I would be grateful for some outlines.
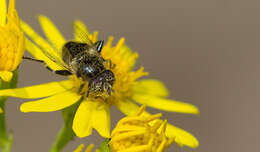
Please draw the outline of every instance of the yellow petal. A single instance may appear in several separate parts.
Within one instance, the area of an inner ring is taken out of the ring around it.
[[[194,148],[198,147],[199,143],[197,139],[191,134],[187,132],[186,131],[172,125],[168,123],[166,130],[166,136],[170,138],[174,138],[173,137],[177,140],[174,142],[178,143],[181,146],[187,146],[193,148]],[[138,113],[139,112],[139,108],[138,105],[130,101],[124,101],[116,103],[117,108],[123,113],[126,115],[130,115],[130,116]],[[150,113],[144,111],[143,116],[147,117],[151,115]],[[155,123],[154,121],[153,123]]]
[[[21,26],[24,31],[29,37],[31,39],[40,47],[41,50],[46,52],[52,57],[56,59],[60,59],[58,60],[62,62],[62,60],[60,54],[55,50],[53,48],[50,44],[37,33],[26,23],[22,21],[21,24]]]
[[[71,91],[65,91],[67,92],[60,93],[50,97],[35,101],[26,102],[21,105],[20,110],[23,112],[50,112],[60,110],[65,108],[77,102],[82,97]]]
[[[49,67],[54,70],[66,70],[58,64],[54,62],[44,55],[44,54],[41,49],[32,42],[27,38],[26,39],[26,45],[27,49],[34,57],[35,58],[39,60],[43,60],[47,65]]]
[[[109,106],[104,103],[99,102],[95,101],[84,100],[80,105],[75,115],[73,123],[73,129],[76,135],[81,138],[84,137],[88,136],[92,134],[92,128],[96,129],[101,136],[108,138],[110,137],[110,115]]]
[[[84,144],[80,144],[73,152],[82,152],[82,151],[84,148]]]
[[[0,107],[0,114],[4,112],[3,111]]]
[[[78,20],[77,19],[74,23],[74,36],[76,41],[83,42],[87,42],[89,41],[88,38],[89,33],[86,27],[82,21]]]
[[[6,20],[7,8],[6,0],[0,0],[0,26],[4,26],[6,24]]]
[[[85,152],[91,152],[94,147],[94,144],[90,144],[86,149]]]
[[[8,82],[12,79],[13,75],[13,73],[8,71],[0,71],[0,76],[2,80]]]
[[[139,110],[140,108],[138,105],[128,100],[123,101],[117,102],[115,103],[117,107],[120,111],[126,115],[131,116],[135,115]]]
[[[72,88],[72,82],[69,80],[64,80],[66,81],[54,82],[38,85],[21,88],[10,89],[0,90],[0,96],[8,96],[22,98],[32,99],[46,97],[54,95],[58,93],[63,92],[67,90]]]
[[[161,82],[157,80],[149,79],[145,79],[143,80],[137,81],[133,86],[133,88],[132,88],[135,93],[151,95],[157,96],[164,97],[168,96],[168,91],[164,84]]]
[[[199,143],[197,139],[193,135],[188,132],[184,130],[174,126],[168,123],[166,130],[166,136],[172,138],[174,137],[175,139],[175,141],[178,145],[183,146],[187,146],[193,148],[197,148],[199,145]]]
[[[19,28],[20,24],[20,20],[17,12],[15,8],[15,0],[9,0],[9,1],[8,11],[7,18],[8,23],[7,21],[8,26],[13,26],[13,25],[14,22],[16,25],[16,27],[17,25],[19,29],[20,27]],[[13,22],[10,25],[10,21]]]
[[[53,45],[55,46],[57,50],[61,50],[62,47],[66,41],[60,32],[52,22],[50,19],[45,16],[41,15],[39,17],[39,21],[44,32],[46,36]]]
[[[8,9],[8,13],[13,13],[11,12],[15,11],[15,0],[9,0]]]
[[[18,66],[22,61],[22,57],[24,56],[25,48],[25,38],[26,38],[24,34],[21,34],[18,40],[18,44],[16,49],[18,50],[14,53],[16,54],[15,56],[15,60],[12,62],[14,62],[13,65],[13,69],[16,69]]]
[[[140,104],[144,104],[153,108],[154,108],[166,111],[183,113],[194,114],[198,114],[199,112],[198,108],[195,106],[194,105],[182,102],[168,99],[158,97],[150,95],[142,94],[134,94],[132,98],[138,103]]]

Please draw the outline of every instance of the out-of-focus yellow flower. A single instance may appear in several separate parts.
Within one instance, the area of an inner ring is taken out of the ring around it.
[[[166,135],[165,134],[167,125],[167,121],[162,121],[158,120],[162,115],[161,113],[148,116],[144,116],[145,106],[142,106],[137,114],[133,116],[128,116],[120,120],[117,124],[116,128],[113,130],[109,144],[112,151],[113,152],[161,152],[165,151],[174,140],[174,138],[167,139]]]
[[[3,111],[1,107],[0,109],[0,113],[3,113]]]
[[[6,0],[0,0],[0,77],[5,81],[10,81],[13,75],[12,71],[14,71],[18,66],[22,60],[23,55],[25,50],[25,37],[23,32],[20,26],[20,20],[18,16],[17,12],[15,8],[15,0],[9,0],[9,3],[8,12],[7,14],[7,9]]]
[[[85,137],[91,134],[93,128],[97,130],[102,137],[110,137],[110,106],[114,105],[122,112],[127,115],[135,114],[138,111],[139,107],[135,102],[141,104],[145,104],[150,107],[166,111],[194,114],[199,114],[197,107],[187,103],[167,99],[168,95],[168,92],[165,86],[158,80],[150,79],[136,80],[139,78],[148,74],[149,73],[143,71],[143,67],[136,71],[132,71],[138,54],[134,52],[124,44],[125,39],[121,38],[116,45],[112,45],[113,37],[109,37],[101,52],[104,59],[111,61],[115,66],[112,70],[116,80],[113,86],[114,91],[112,95],[104,99],[98,98],[83,98],[76,112],[73,123],[73,130],[78,137]],[[22,88],[3,90],[0,91],[0,96],[10,96],[29,99],[44,98],[39,100],[24,103],[20,108],[22,112],[48,112],[60,110],[70,106],[82,99],[83,95],[77,92],[82,81],[75,76],[70,76],[68,80],[44,84]],[[45,34],[49,41],[46,40],[34,31],[30,26],[23,22],[22,27],[31,40],[26,39],[26,46],[28,51],[36,58],[40,60],[44,60],[49,67],[54,70],[62,70],[61,66],[52,61],[43,53],[43,49],[53,56],[59,57],[62,63],[61,49],[66,41],[53,23],[46,16],[39,16],[39,20]],[[171,137],[175,137],[179,143],[190,147],[197,147],[198,143],[197,139],[189,133],[168,123],[166,132],[166,136]],[[74,25],[81,28],[75,28],[75,40],[78,41],[78,40],[82,41],[82,34],[88,33],[87,29],[81,21],[75,21]],[[95,43],[98,39],[98,33],[94,31],[94,34],[88,34],[89,38]]]
[[[74,152],[83,152],[84,146],[84,144],[82,144],[78,146],[77,149],[74,150]],[[94,147],[93,143],[92,145],[91,143],[86,149],[84,152],[92,152],[92,150]],[[100,150],[96,149],[95,152],[100,152]]]

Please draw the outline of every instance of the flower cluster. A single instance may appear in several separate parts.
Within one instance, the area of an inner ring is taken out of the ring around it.
[[[8,12],[7,14],[6,2],[5,0],[1,0],[0,3],[0,56],[0,75],[1,79],[5,81],[9,81],[12,79],[13,75],[13,71],[15,70],[22,60],[23,55],[25,50],[25,37],[23,32],[20,26],[20,21],[17,12],[15,8],[15,1],[13,0],[9,0],[9,3]]]
[[[114,93],[105,100],[92,98],[83,98],[74,117],[73,125],[73,129],[78,137],[85,137],[91,135],[93,127],[104,137],[110,137],[110,106],[114,105],[126,115],[131,115],[137,112],[139,107],[134,102],[162,110],[174,112],[197,114],[198,110],[196,107],[190,104],[168,99],[167,100],[168,92],[164,85],[159,80],[150,79],[136,80],[139,78],[148,74],[147,72],[143,72],[143,67],[136,71],[132,71],[136,59],[138,55],[136,52],[132,52],[131,49],[124,44],[124,38],[121,38],[115,46],[112,45],[113,37],[110,37],[104,46],[101,53],[104,58],[111,61],[115,66],[115,68],[111,69],[115,75],[116,80],[113,87]],[[3,90],[0,91],[0,96],[10,96],[29,99],[44,98],[39,100],[27,102],[21,105],[21,112],[47,112],[60,110],[72,105],[82,99],[82,94],[77,92],[81,80],[75,76],[69,76],[69,80],[67,80],[22,88]],[[34,31],[29,25],[22,21],[22,28],[25,32],[35,43],[28,39],[26,39],[26,48],[36,59],[45,61],[48,66],[54,70],[60,70],[62,67],[48,58],[42,51],[46,51],[56,57],[62,58],[60,51],[66,41],[53,23],[46,16],[39,16],[39,20],[42,26],[44,32],[49,41],[47,41]],[[178,128],[168,124],[166,135],[169,137],[174,137],[179,144],[186,145],[192,147],[196,147],[198,144],[197,140],[190,134]],[[75,28],[75,40],[81,40],[82,32],[89,33],[83,23],[78,20],[74,22],[74,27],[81,27],[79,28]],[[98,40],[98,33],[94,31],[94,34],[89,34],[88,36],[93,43]],[[98,121],[95,120],[99,117]]]
[[[160,113],[149,116],[145,116],[145,106],[141,106],[138,113],[132,116],[127,116],[118,121],[117,125],[112,132],[112,134],[110,139],[105,146],[110,148],[109,149],[113,152],[162,152],[166,150],[173,142],[174,138],[167,139],[165,134],[167,121],[157,121],[163,115]],[[82,144],[73,152],[82,152],[84,145]],[[95,145],[91,144],[87,147],[86,152],[91,152],[94,146]],[[96,149],[96,152],[100,152],[100,149]]]
[[[0,88],[0,97],[13,97],[36,100],[23,103],[19,109],[23,112],[49,112],[63,110],[72,107],[76,107],[69,115],[64,114],[65,125],[68,117],[71,121],[70,129],[72,129],[71,137],[75,136],[82,138],[91,135],[94,128],[100,135],[106,138],[111,138],[108,145],[113,152],[132,152],[130,151],[160,152],[165,151],[172,142],[182,145],[194,148],[198,147],[198,141],[193,135],[164,121],[160,120],[161,114],[152,115],[145,111],[145,106],[140,108],[138,104],[165,111],[192,114],[198,114],[200,110],[195,106],[184,102],[168,99],[169,93],[167,89],[163,83],[154,79],[140,79],[149,74],[144,71],[144,67],[134,70],[136,60],[138,57],[138,53],[131,50],[125,43],[125,38],[121,38],[114,45],[113,36],[110,36],[102,48],[101,55],[105,61],[104,66],[108,69],[112,71],[115,77],[115,81],[112,87],[113,92],[111,95],[106,93],[101,93],[98,98],[93,96],[85,97],[88,90],[88,83],[74,73],[66,80],[51,82],[43,84],[14,89],[3,87]],[[9,7],[7,12],[6,4],[6,0],[0,0],[0,77],[3,81],[8,83],[12,78],[14,72],[17,68],[22,60],[25,49],[35,58],[31,60],[39,61],[43,63],[52,71],[66,70],[62,55],[62,48],[67,41],[50,19],[42,15],[38,18],[46,37],[44,38],[25,22],[20,20],[15,9],[15,0],[9,0]],[[84,24],[79,20],[74,21],[74,37],[72,41],[95,44],[98,40],[98,32],[90,33]],[[115,129],[111,134],[110,127],[110,106],[115,106],[123,113],[128,116],[119,121]],[[74,152],[78,152],[82,151],[84,146],[80,145]],[[90,152],[94,145],[90,145],[85,152]],[[0,108],[0,114],[4,110]],[[23,34],[27,34],[27,39]],[[57,138],[63,138],[61,135]]]
[[[158,114],[152,115],[147,117],[143,116],[145,110],[145,106],[142,106],[137,114],[133,116],[129,116],[124,118],[119,121],[116,127],[113,131],[111,136],[111,140],[109,143],[112,151],[114,152],[118,152],[123,151],[130,152],[134,151],[139,152],[137,151],[144,152],[160,152],[165,151],[168,147],[174,140],[174,138],[170,138],[168,141],[165,134],[166,130],[167,121],[158,121],[162,114]]]

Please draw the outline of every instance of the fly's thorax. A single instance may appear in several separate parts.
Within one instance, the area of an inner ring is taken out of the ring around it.
[[[89,47],[86,51],[86,53],[87,53],[91,56],[100,56],[100,52],[99,54],[97,50],[94,46]]]
[[[103,61],[101,60],[99,56],[92,55],[88,53],[85,53],[80,56],[75,57],[74,66],[77,70],[77,75],[83,79],[83,80],[87,80],[87,81],[96,77],[101,73],[106,70],[105,66],[103,65]]]
[[[68,64],[77,56],[83,52],[89,49],[91,47],[88,44],[79,42],[71,41],[69,41],[65,43],[62,49],[62,57],[64,62]]]

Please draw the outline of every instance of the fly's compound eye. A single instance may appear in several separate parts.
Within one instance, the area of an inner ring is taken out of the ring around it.
[[[108,70],[107,70],[103,72],[103,76],[106,82],[110,83],[112,85],[114,83],[115,79],[115,77],[112,71]]]

